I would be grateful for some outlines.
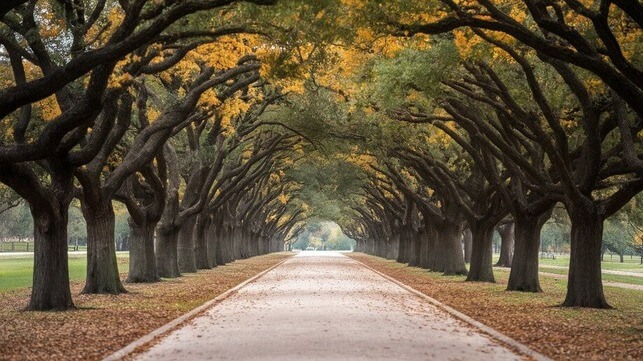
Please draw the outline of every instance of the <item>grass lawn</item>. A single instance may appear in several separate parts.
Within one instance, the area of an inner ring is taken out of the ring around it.
[[[14,242],[13,244],[10,242],[0,242],[0,253],[23,252],[33,252],[34,248],[34,243],[32,242],[26,243],[28,242]],[[76,250],[74,246],[68,246],[68,251],[87,251],[87,246],[78,246],[78,249]]]
[[[3,292],[20,288],[31,287],[33,274],[33,256],[22,256],[0,258],[0,292]],[[80,281],[85,279],[86,275],[86,255],[69,255],[69,275],[71,281]],[[126,272],[129,266],[129,252],[117,252],[118,266],[120,272]]]
[[[640,258],[636,257],[630,258],[630,256],[626,256],[623,263],[620,263],[619,257],[615,255],[611,258],[606,254],[602,263],[602,269],[607,270],[611,270],[632,272],[643,273],[643,264],[640,264]],[[546,258],[539,258],[539,265],[548,265],[564,267],[569,267],[569,255],[556,255],[556,259]],[[498,254],[494,254],[494,263],[498,261],[499,256]],[[545,269],[540,270],[549,272],[550,268]]]
[[[34,243],[32,242],[0,242],[0,252],[33,252],[34,248]]]
[[[634,256],[631,260],[629,256],[624,257],[624,263],[620,263],[619,257],[615,255],[611,259],[609,255],[605,255],[604,259],[602,263],[602,268],[605,270],[616,270],[634,272],[638,272],[643,273],[643,266],[640,262],[640,258]],[[539,260],[540,264],[560,266],[569,267],[569,258],[568,254],[563,256],[555,256],[558,258],[554,259],[542,258]]]
[[[505,292],[509,271],[494,270],[497,283],[464,282],[465,276],[447,276],[392,261],[355,252],[350,256],[438,300],[556,360],[643,360],[643,292],[612,287],[605,287],[607,301],[615,308],[607,310],[559,307],[566,294],[566,280],[543,276],[539,277],[544,293]]]
[[[643,285],[643,277],[627,276],[621,275],[603,274],[602,277],[603,281],[616,282],[632,284],[639,285]],[[557,274],[565,275],[569,274],[567,269],[544,268],[540,268],[540,271],[543,272]]]

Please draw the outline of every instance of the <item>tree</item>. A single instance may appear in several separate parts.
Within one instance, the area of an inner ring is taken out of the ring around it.
[[[67,226],[69,205],[74,196],[74,170],[88,163],[97,155],[109,132],[112,117],[103,112],[103,105],[110,111],[115,109],[123,88],[109,85],[118,61],[137,50],[141,55],[153,44],[166,44],[195,34],[163,32],[177,20],[194,12],[223,6],[229,2],[205,1],[189,1],[167,7],[163,4],[150,4],[140,1],[120,7],[122,3],[99,1],[90,10],[85,8],[86,4],[74,8],[71,3],[48,3],[37,2],[13,7],[3,18],[3,26],[11,30],[0,41],[6,50],[11,66],[14,84],[1,91],[0,114],[10,120],[10,134],[0,148],[0,181],[12,188],[30,204],[35,224],[35,266],[33,290],[29,308],[40,310],[73,308],[69,287],[67,265]],[[104,278],[101,271],[91,269],[89,275],[87,291],[103,290],[102,281],[95,287],[93,280],[103,280],[112,284],[107,288],[110,292],[123,290],[112,270]],[[33,103],[54,95],[52,104],[34,108]],[[130,81],[126,72],[112,79],[117,83]],[[53,19],[39,19],[41,13],[53,14]],[[43,35],[53,46],[44,46]],[[18,36],[25,41],[24,46],[17,40]],[[143,56],[142,63],[153,59]],[[112,261],[109,269],[114,270],[116,265]],[[106,262],[116,259],[112,256],[108,256]],[[60,60],[62,64],[56,64],[53,59]],[[52,31],[41,32],[42,27]],[[11,113],[20,108],[19,114]],[[90,135],[90,129],[98,130]],[[92,41],[86,42],[88,34]]]

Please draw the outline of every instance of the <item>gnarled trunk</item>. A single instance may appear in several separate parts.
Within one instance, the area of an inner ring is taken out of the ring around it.
[[[175,278],[181,275],[179,271],[178,264],[177,241],[178,243],[178,228],[171,226],[159,226],[157,229],[156,247],[156,258],[158,273],[160,277],[171,278]]]
[[[410,236],[410,232],[408,230],[407,225],[400,228],[400,234],[397,261],[401,263],[409,263]]]
[[[215,256],[216,254],[216,261],[217,265],[224,265],[229,262],[228,252],[227,245],[226,246],[227,241],[224,238],[221,232],[217,232],[216,249]]]
[[[512,265],[507,288],[508,291],[541,292],[541,288],[539,284],[538,263],[541,229],[551,214],[551,210],[540,215],[533,215],[524,213],[514,212],[515,228],[515,246],[514,261]]]
[[[500,256],[496,266],[505,267],[511,267],[514,254],[514,250],[515,228],[514,222],[510,222],[501,226],[497,228],[497,230],[501,238]]]
[[[240,230],[239,227],[233,227],[230,233],[230,238],[231,244],[233,247],[233,259],[237,260],[243,258],[242,251],[243,246],[242,242],[242,238],[240,234]]]
[[[437,244],[437,252],[439,253],[437,256],[440,260],[436,266],[441,268],[435,270],[442,272],[446,275],[467,275],[467,270],[464,261],[463,253],[461,243],[461,224],[444,220],[437,228],[438,235]]]
[[[421,244],[418,231],[411,230],[410,235],[410,243],[409,258],[409,265],[414,267],[419,266],[420,252],[421,248]]]
[[[177,251],[179,272],[184,273],[195,273],[197,270],[196,263],[194,234],[196,221],[196,216],[192,216],[185,220],[181,226],[178,235]]]
[[[433,229],[428,225],[424,225],[426,226],[422,227],[418,235],[421,243],[420,248],[419,263],[418,267],[425,269],[428,269],[429,261],[429,248],[431,240]]]
[[[81,206],[87,227],[87,268],[86,283],[82,293],[91,294],[118,294],[126,291],[120,280],[115,250],[115,239],[114,235],[115,225],[115,217],[112,205],[111,200],[102,200],[98,201],[90,199],[81,199]]]
[[[157,270],[156,261],[156,257],[154,251],[154,232],[157,222],[145,220],[144,218],[140,224],[130,217],[129,221],[130,237],[130,259],[128,276],[126,282],[133,283],[145,283],[156,282],[160,280]]]
[[[438,247],[439,239],[440,235],[436,224],[433,234],[433,238],[428,242],[427,259],[427,269],[431,271],[442,272],[437,269],[442,267],[442,262],[438,252],[439,246]]]
[[[224,264],[225,264],[235,261],[235,243],[233,237],[233,229],[229,226],[225,226],[225,229],[223,230],[223,234],[219,242],[221,246],[222,252],[224,256]]]
[[[488,220],[478,220],[470,222],[470,228],[472,232],[472,251],[470,268],[466,281],[489,282],[495,282],[492,265],[493,251],[492,238],[495,226],[495,222]]]
[[[574,205],[567,208],[571,221],[571,249],[567,291],[566,298],[562,305],[569,307],[611,308],[604,296],[602,284],[601,265],[600,261],[604,216],[598,212],[595,206],[578,206]]]
[[[389,246],[387,252],[386,258],[388,259],[395,260],[398,258],[398,254],[400,245],[400,237],[399,233],[394,233],[389,240]]]
[[[44,207],[30,205],[32,215],[34,223],[34,265],[33,282],[30,301],[27,309],[40,311],[55,310],[65,310],[74,308],[69,282],[67,236],[68,210],[68,205],[52,204],[50,208],[55,209],[55,212],[47,212]]]
[[[209,239],[211,238],[210,227],[210,217],[204,214],[199,214],[195,227],[194,239],[195,245],[195,249],[196,265],[197,269],[209,269],[216,266],[216,261],[213,255],[209,255],[211,254]],[[212,261],[215,262],[213,266]]]
[[[465,263],[471,263],[472,243],[472,234],[471,230],[468,228],[463,231],[462,238],[463,245],[464,249],[464,257]]]

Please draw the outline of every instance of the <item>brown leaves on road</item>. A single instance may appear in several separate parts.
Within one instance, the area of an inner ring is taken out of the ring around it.
[[[545,355],[557,360],[643,360],[643,292],[609,287],[605,288],[606,297],[615,309],[605,310],[557,307],[565,297],[566,280],[544,277],[540,281],[544,292],[539,294],[505,291],[509,272],[496,272],[497,284],[464,282],[465,277],[447,276],[361,253],[350,253],[349,256],[481,322]]]
[[[291,256],[287,253],[277,253],[238,261],[194,274],[188,274],[176,279],[165,279],[159,283],[147,284],[124,284],[130,293],[119,295],[81,295],[83,282],[72,283],[72,290],[77,310],[62,312],[27,312],[22,310],[28,302],[30,289],[21,289],[0,294],[0,360],[99,360],[179,316],[195,308],[249,278]]]

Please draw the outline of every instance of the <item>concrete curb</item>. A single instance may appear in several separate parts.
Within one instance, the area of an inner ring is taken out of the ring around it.
[[[515,348],[524,354],[538,361],[553,361],[553,360],[531,349],[527,346],[472,318],[411,287],[363,263],[353,258],[352,259],[364,267],[374,272],[384,278],[396,284],[400,287],[424,299],[433,305],[445,311],[458,319],[467,323],[482,331],[482,332],[503,343]]]
[[[102,359],[102,361],[115,361],[120,360],[134,352],[138,348],[152,341],[179,326],[183,323],[197,316],[206,310],[214,306],[227,298],[246,285],[258,279],[275,268],[280,266],[293,257],[289,257],[246,280],[209,301],[187,313],[173,320],[142,337],[134,341],[123,348],[108,356]]]

